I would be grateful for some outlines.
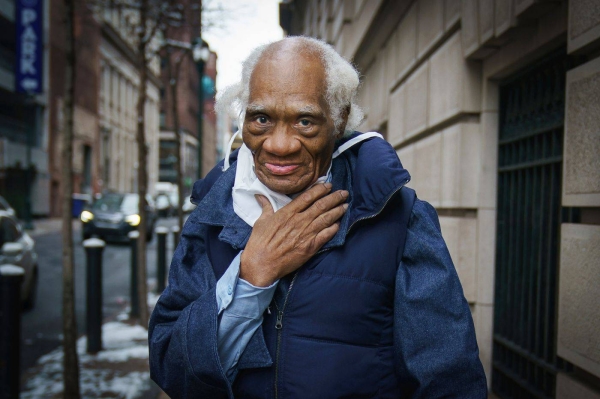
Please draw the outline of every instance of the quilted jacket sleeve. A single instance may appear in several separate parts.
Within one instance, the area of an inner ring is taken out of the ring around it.
[[[397,373],[408,398],[487,398],[487,386],[484,372],[479,357],[471,313],[449,253],[441,234],[438,218],[434,207],[423,201],[416,199],[409,222],[404,252],[397,272],[395,304],[395,343],[397,359]]]
[[[183,229],[180,241],[172,261],[169,276],[169,285],[160,298],[152,314],[149,327],[150,366],[151,378],[172,398],[223,398],[232,397],[230,385],[221,366],[217,349],[217,309],[215,289],[216,281],[205,250],[205,231],[203,225],[190,222],[196,216],[193,212]]]

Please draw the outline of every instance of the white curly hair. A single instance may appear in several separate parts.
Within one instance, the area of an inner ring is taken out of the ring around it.
[[[224,89],[217,97],[216,109],[218,113],[225,113],[229,112],[232,117],[239,118],[238,127],[242,128],[249,97],[251,75],[264,52],[272,46],[279,44],[284,41],[293,41],[297,45],[306,50],[318,54],[324,66],[327,86],[325,96],[330,108],[331,117],[334,123],[335,129],[334,134],[338,133],[343,122],[343,116],[346,109],[350,108],[344,134],[347,135],[352,133],[362,121],[364,115],[362,110],[355,102],[360,82],[358,71],[346,60],[336,52],[334,48],[323,41],[308,37],[300,36],[290,36],[280,41],[260,46],[254,49],[242,64],[241,81]]]

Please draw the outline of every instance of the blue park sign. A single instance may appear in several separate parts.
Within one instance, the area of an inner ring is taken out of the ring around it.
[[[16,54],[15,77],[16,91],[25,93],[34,94],[41,93],[43,89],[43,48],[44,44],[43,35],[43,6],[44,0],[16,0],[15,24],[16,28]]]

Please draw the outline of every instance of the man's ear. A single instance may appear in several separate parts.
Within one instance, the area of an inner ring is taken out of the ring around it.
[[[347,123],[349,115],[351,109],[351,105],[348,105],[342,112],[342,123],[340,126],[339,130],[336,135],[336,139],[339,139],[343,137]]]

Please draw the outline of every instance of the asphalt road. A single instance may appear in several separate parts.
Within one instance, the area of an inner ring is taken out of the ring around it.
[[[33,309],[24,313],[22,319],[21,370],[24,371],[34,365],[38,358],[61,345],[62,335],[62,245],[60,232],[51,232],[35,237],[39,271],[39,280],[36,303]],[[113,318],[125,307],[129,305],[130,263],[131,250],[129,244],[107,243],[103,255],[103,315],[105,320]],[[76,315],[79,335],[85,334],[85,253],[81,243],[81,235],[78,229],[74,234],[75,254],[75,279]],[[156,235],[154,235],[147,252],[149,285],[154,287],[156,274]],[[159,225],[172,226],[176,224],[176,219],[160,219]],[[167,254],[169,261],[173,251],[170,237],[167,241]]]

